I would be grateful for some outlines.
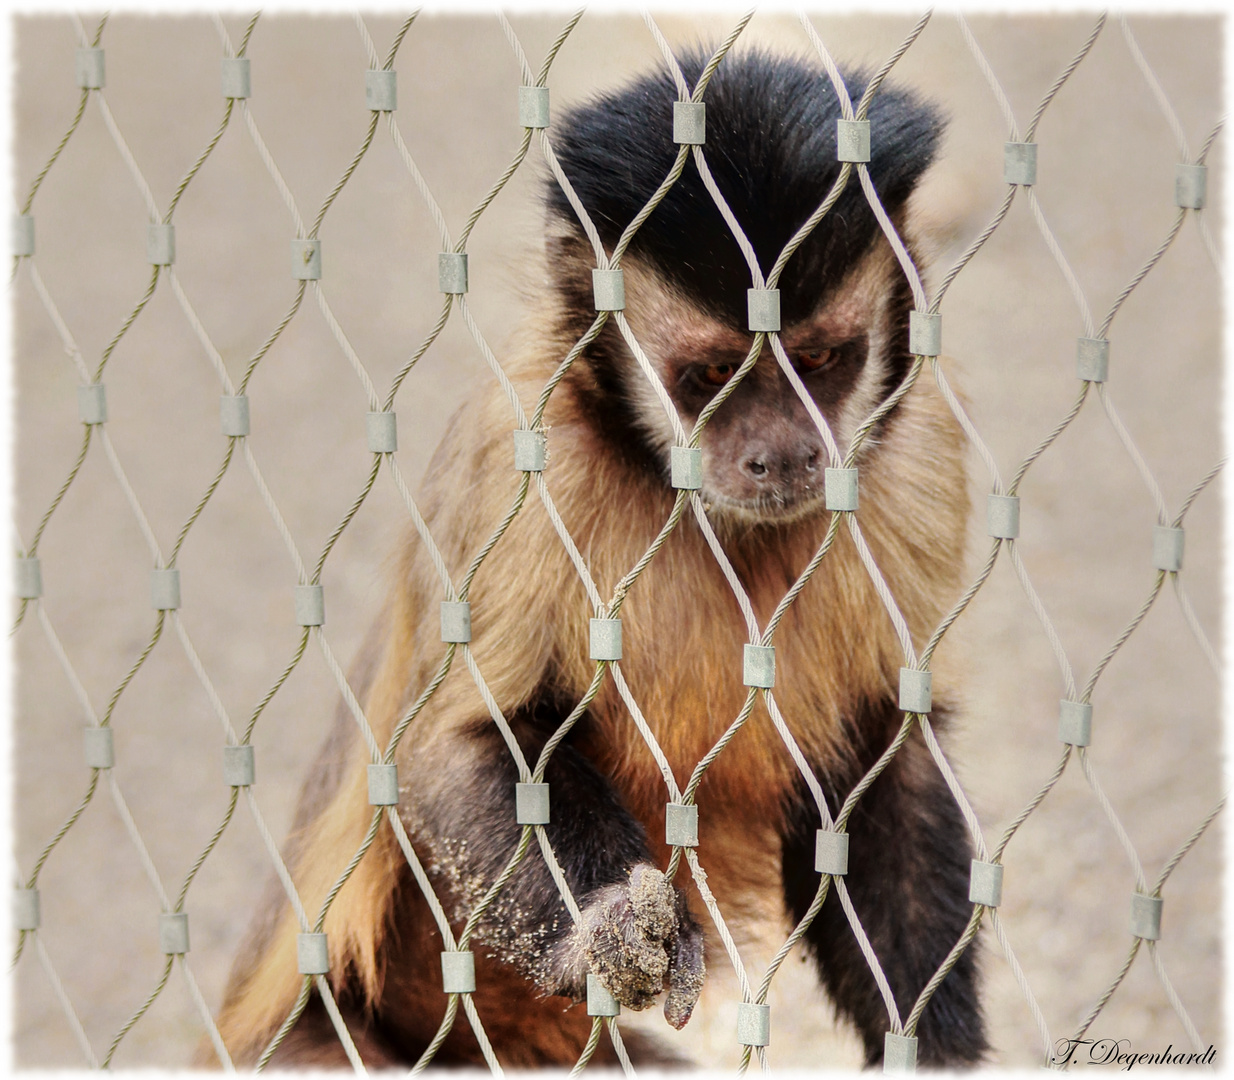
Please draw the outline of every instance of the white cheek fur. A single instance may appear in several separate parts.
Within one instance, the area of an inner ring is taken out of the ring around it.
[[[673,427],[662,403],[649,381],[648,377],[630,356],[627,370],[629,374],[628,387],[633,403],[639,429],[649,445],[656,451],[666,469],[674,439]],[[662,367],[653,353],[647,352],[657,370]],[[688,431],[693,423],[688,417],[681,417]]]
[[[834,435],[842,453],[846,453],[856,431],[861,424],[879,405],[887,373],[886,350],[890,348],[887,303],[884,297],[879,302],[869,328],[866,358],[855,384],[843,402],[835,423]]]

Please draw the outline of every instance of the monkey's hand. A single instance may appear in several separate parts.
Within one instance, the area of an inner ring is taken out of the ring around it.
[[[702,929],[689,913],[684,894],[674,889],[661,871],[645,863],[634,866],[626,884],[606,886],[592,895],[583,911],[582,948],[588,967],[621,1004],[638,1011],[649,1006],[657,993],[669,990],[664,1005],[665,1018],[678,1030],[687,1023],[700,993],[705,972]]]

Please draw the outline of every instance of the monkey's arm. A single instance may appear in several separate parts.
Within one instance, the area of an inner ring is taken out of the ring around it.
[[[920,992],[964,931],[973,907],[967,900],[971,846],[958,808],[916,726],[886,769],[860,798],[846,826],[850,839],[849,869],[845,880],[852,902],[890,984],[902,1018],[906,1018]],[[833,887],[806,935],[819,966],[821,977],[839,1012],[854,1023],[863,1039],[868,1065],[881,1061],[888,1022],[886,1007]],[[919,1063],[952,1066],[979,1061],[987,1046],[978,1002],[975,945],[970,945],[931,998],[917,1027]],[[790,915],[799,921],[814,898],[820,877],[814,869],[815,831],[820,824],[817,810],[803,786],[783,843],[783,875]],[[891,700],[874,709],[886,731],[894,731],[902,715]],[[862,774],[845,779],[832,806],[832,813]]]
[[[576,928],[538,845],[534,842],[481,921],[477,937],[496,958],[519,969],[545,993],[580,998],[586,993],[586,973],[591,970],[624,1006],[644,1009],[660,991],[668,989],[664,1015],[679,1029],[688,1021],[703,980],[703,936],[684,899],[652,864],[646,835],[608,779],[568,739],[555,749],[544,775],[550,791],[550,823],[545,827],[552,850],[584,918]],[[448,884],[457,915],[465,917],[509,863],[523,829],[516,821],[517,770],[508,749],[490,720],[477,720],[418,750],[407,811],[419,842],[429,849],[436,878]],[[511,717],[511,725],[530,762],[566,712],[542,702]],[[444,760],[452,762],[448,770],[433,765]]]

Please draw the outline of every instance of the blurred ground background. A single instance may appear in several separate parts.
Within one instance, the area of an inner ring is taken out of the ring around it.
[[[1039,199],[1099,319],[1170,229],[1176,141],[1113,20],[1040,123]],[[1168,587],[1096,685],[1092,762],[1152,880],[1222,794],[1219,686]],[[1150,593],[1153,500],[1092,395],[1080,416],[1025,479],[1021,554],[1082,683]],[[1020,196],[1006,221],[946,295],[944,343],[974,420],[1007,478],[1074,402],[1078,311]],[[1055,1038],[1070,1034],[1110,983],[1128,950],[1129,863],[1075,762],[1007,848],[1004,917],[1008,935]],[[1174,512],[1220,455],[1222,289],[1192,220],[1113,322],[1110,394]],[[1053,771],[1061,677],[1040,624],[1005,558],[948,637],[946,662],[967,671],[966,706],[948,749],[992,843]],[[41,870],[42,942],[98,1056],[159,981],[158,902],[104,784]],[[299,635],[290,604],[297,573],[239,455],[182,547],[183,623],[233,723],[241,728],[293,655]],[[362,487],[371,461],[364,439],[365,394],[310,296],[252,376],[252,449],[296,543],[310,566]],[[223,461],[218,379],[164,279],[106,367],[110,439],[166,554]],[[381,394],[435,322],[437,233],[382,123],[372,146],[322,224],[326,297]],[[237,113],[175,212],[178,277],[235,381],[291,304],[287,243],[295,228]],[[495,17],[421,16],[398,51],[398,125],[455,235],[519,146],[513,98],[520,71]],[[100,715],[150,638],[149,552],[98,439],[41,538],[45,614]],[[93,101],[35,198],[38,270],[91,370],[147,287],[144,204]],[[116,780],[172,898],[227,809],[219,767],[220,723],[174,634],[167,632],[115,704]],[[252,115],[309,223],[359,147],[366,129],[363,40],[351,18],[267,15],[251,35]],[[106,97],[161,210],[220,124],[219,35],[210,18],[115,16],[105,27]],[[943,104],[952,121],[941,158],[918,202],[936,253],[934,281],[986,224],[1001,201],[1004,122],[952,16],[936,14],[892,76]],[[12,731],[15,877],[23,881],[88,787],[81,756],[82,709],[31,607],[12,641],[17,672]],[[12,287],[17,548],[28,545],[81,448],[74,368],[23,264]],[[1220,818],[1166,884],[1161,960],[1201,1034],[1223,1057]],[[534,151],[472,233],[470,303],[498,357],[535,278],[542,163]],[[77,109],[72,18],[25,15],[15,21],[13,178],[19,205]],[[268,858],[244,804],[190,888],[191,969],[212,1009],[268,868]],[[276,839],[284,836],[303,773],[328,723],[338,691],[318,649],[312,647],[256,724],[257,799]],[[408,517],[385,471],[325,564],[329,643],[346,666],[381,602],[386,561]],[[1194,155],[1222,110],[1222,23],[1214,17],[1131,17],[1130,25],[1177,112]],[[1092,16],[974,17],[970,22],[1024,129],[1042,95],[1090,33]],[[415,485],[456,403],[490,374],[457,316],[400,390],[398,464]],[[640,19],[588,13],[564,46],[548,80],[557,108],[657,63],[654,42]],[[773,1066],[855,1066],[858,1055],[794,954],[773,985]],[[13,972],[15,1061],[24,1067],[86,1064],[44,969],[29,946]],[[1158,1050],[1187,1040],[1143,951],[1089,1034]],[[115,1066],[184,1065],[204,1028],[179,971],[118,1049]],[[1220,649],[1220,481],[1203,493],[1188,516],[1184,581],[1206,633]],[[1032,1067],[1042,1051],[1029,1011],[990,933],[982,946],[995,1063]],[[705,1065],[734,1066],[735,981],[716,964],[697,1017],[676,1041]],[[837,59],[878,65],[905,36],[916,16],[815,18],[814,24]],[[809,45],[795,18],[759,14],[742,39],[804,53]],[[511,17],[535,69],[566,16]],[[670,17],[660,23],[675,46],[724,36],[729,19]],[[775,923],[742,947],[756,976],[788,929]],[[1219,139],[1211,157],[1209,224],[1219,236],[1224,152]],[[383,59],[402,18],[366,19]],[[973,493],[983,503],[991,478],[973,455]],[[988,543],[974,522],[972,576]],[[247,18],[224,20],[237,44]]]

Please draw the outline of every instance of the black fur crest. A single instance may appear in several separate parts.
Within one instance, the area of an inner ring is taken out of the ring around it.
[[[838,176],[835,121],[841,114],[838,98],[825,71],[802,60],[754,50],[726,56],[706,88],[706,160],[721,191],[753,246],[766,275],[789,239],[822,202]],[[669,72],[661,69],[567,112],[553,128],[553,146],[566,173],[609,249],[668,174],[679,148],[672,141],[672,103],[679,97]],[[750,271],[729,229],[704,186],[691,155],[679,180],[637,233],[631,247],[713,316],[732,326],[745,328]],[[854,173],[837,203],[787,265],[780,282],[782,317],[786,326],[808,315],[816,302],[869,245],[878,227]],[[900,88],[882,88],[875,96],[868,113],[872,145],[871,176],[884,206],[891,212],[903,204],[934,157],[943,124],[939,111]],[[561,188],[552,180],[546,197],[551,211],[566,221],[577,222]],[[693,87],[709,56],[698,50],[682,59],[682,70]],[[854,105],[868,82],[864,73],[843,74]]]

